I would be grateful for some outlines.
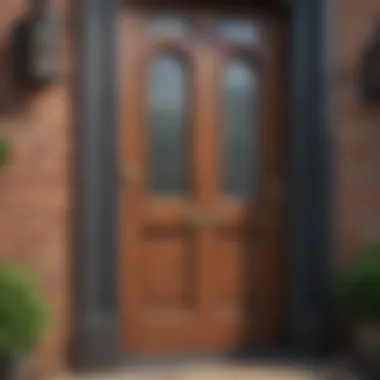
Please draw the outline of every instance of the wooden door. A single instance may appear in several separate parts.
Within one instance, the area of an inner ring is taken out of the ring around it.
[[[161,13],[129,10],[123,20],[122,37],[122,114],[120,167],[121,173],[121,221],[120,292],[123,339],[127,351],[133,354],[177,354],[239,350],[249,346],[263,347],[275,344],[280,335],[285,296],[284,285],[284,272],[285,176],[284,67],[281,22],[276,17],[263,13],[236,15],[209,13]]]

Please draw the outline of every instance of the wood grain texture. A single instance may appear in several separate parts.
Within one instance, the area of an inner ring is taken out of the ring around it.
[[[149,31],[147,12],[128,10],[123,20],[122,36],[128,36],[129,45],[121,38],[123,89],[121,98],[123,111],[120,137],[121,167],[138,170],[136,180],[121,188],[121,208],[120,295],[122,307],[123,338],[125,349],[134,354],[191,353],[241,349],[252,344],[263,346],[274,345],[280,334],[283,315],[285,271],[283,245],[286,198],[284,194],[286,181],[285,139],[286,129],[284,106],[285,83],[282,32],[282,21],[270,14],[252,12],[252,19],[264,26],[261,38],[257,43],[248,45],[223,41],[215,35],[215,25],[227,15],[210,13],[184,12],[178,14],[186,18],[189,14],[199,28],[184,36],[163,36]],[[189,69],[190,91],[188,134],[190,187],[188,193],[165,196],[155,195],[150,187],[148,158],[147,93],[148,89],[147,74],[149,65],[159,52],[180,52]],[[222,85],[227,63],[236,56],[254,65],[260,79],[260,101],[258,191],[253,199],[229,196],[223,185],[223,134],[224,112]]]

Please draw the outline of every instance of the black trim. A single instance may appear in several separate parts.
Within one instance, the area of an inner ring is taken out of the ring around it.
[[[330,283],[331,231],[330,220],[331,176],[330,117],[330,58],[329,54],[331,0],[317,0],[311,1],[295,0],[294,5],[292,35],[293,46],[291,72],[291,87],[293,91],[290,108],[292,112],[291,131],[292,148],[291,153],[292,172],[291,189],[292,199],[290,231],[291,240],[290,244],[289,261],[292,288],[290,306],[289,345],[295,353],[313,355],[323,353],[329,341],[330,307]]]
[[[76,263],[76,328],[75,339],[76,365],[83,370],[118,364],[120,352],[118,338],[117,285],[117,252],[116,235],[118,218],[116,168],[117,111],[116,106],[116,41],[117,11],[121,4],[116,0],[81,0],[80,5],[78,96],[79,94],[77,120],[79,140],[78,153],[78,213]],[[289,228],[290,243],[288,252],[290,280],[289,319],[287,326],[287,353],[315,355],[323,352],[329,340],[330,308],[330,280],[331,234],[330,215],[331,183],[330,110],[331,60],[329,43],[331,35],[331,0],[281,0],[277,4],[285,5],[290,16],[291,62],[290,82],[291,146],[291,208]]]
[[[116,229],[117,225],[116,150],[116,93],[117,89],[115,81],[116,65],[115,57],[116,45],[116,10],[118,5],[116,0],[81,0],[79,4],[79,15],[78,88],[77,125],[79,134],[77,181],[78,185],[77,214],[77,244],[75,270],[76,274],[75,294],[76,298],[75,361],[77,366],[84,368],[100,367],[114,364],[118,354],[118,341],[116,294]]]

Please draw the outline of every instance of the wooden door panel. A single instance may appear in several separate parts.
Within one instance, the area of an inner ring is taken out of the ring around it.
[[[129,42],[123,45],[123,76],[121,150],[121,168],[127,180],[121,190],[121,256],[120,260],[121,314],[126,350],[135,354],[191,353],[241,349],[252,344],[263,346],[273,344],[280,333],[284,296],[283,285],[284,271],[282,249],[284,231],[285,135],[283,108],[283,86],[281,29],[275,17],[262,15],[259,23],[265,27],[260,40],[250,44],[230,41],[238,35],[236,25],[219,36],[216,28],[219,22],[231,16],[191,14],[201,28],[183,31],[177,28],[164,30],[151,29],[146,13],[129,11],[123,22],[123,33]]]
[[[197,275],[196,270],[196,254],[194,244],[194,236],[188,231],[156,231],[151,232],[147,231],[144,239],[145,243],[142,258],[144,266],[142,283],[145,285],[144,298],[147,313],[159,311],[164,312],[166,310],[173,311],[190,310],[194,308],[196,294],[193,293],[196,291],[195,280]]]
[[[215,298],[216,307],[222,312],[232,313],[237,311],[240,312],[245,302],[245,276],[242,275],[246,264],[244,241],[239,233],[226,233],[218,235],[218,248],[217,257],[215,261],[215,281],[217,294]]]
[[[200,47],[191,49],[186,41],[147,34],[133,16],[126,21],[126,29],[140,43],[125,50],[127,70],[125,74],[126,92],[123,100],[126,107],[126,127],[122,145],[124,166],[133,165],[139,172],[137,179],[126,187],[123,197],[128,217],[125,226],[125,246],[128,254],[123,256],[122,265],[126,270],[128,279],[123,285],[123,319],[125,323],[125,340],[133,353],[161,353],[179,351],[188,352],[207,347],[205,316],[205,309],[209,303],[207,293],[202,291],[207,275],[204,251],[209,249],[209,238],[197,226],[197,210],[201,210],[201,204],[208,195],[209,188],[205,183],[210,174],[207,145],[199,143],[210,118],[204,104],[205,99],[193,94],[203,92],[198,88],[210,87],[209,79],[211,71],[209,54],[202,52]],[[172,92],[182,79],[172,59],[165,59],[158,62],[162,71],[149,83],[149,70],[162,54],[172,54],[183,62],[189,81],[187,88],[186,120],[181,120],[173,107],[181,94],[165,93],[165,88],[172,86]],[[186,138],[173,140],[173,135],[165,135],[167,128],[176,128],[182,121],[186,124]],[[176,150],[177,156],[186,150],[187,155],[181,169],[175,168],[176,158],[171,149]],[[161,83],[164,67],[174,70],[177,76]],[[151,97],[149,85],[158,81],[158,92]],[[159,107],[152,119],[149,114],[149,107],[154,107]],[[157,136],[155,128],[162,128]],[[162,109],[166,112],[162,119]],[[187,178],[175,179],[183,175]],[[157,147],[162,149],[155,153]],[[137,86],[139,91],[133,92]]]

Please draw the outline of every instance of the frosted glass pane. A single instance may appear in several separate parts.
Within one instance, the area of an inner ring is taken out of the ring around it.
[[[149,126],[148,130],[151,191],[156,194],[177,194],[187,191],[188,163],[187,149],[188,115],[188,76],[187,67],[178,56],[170,54],[162,54],[153,61],[149,75],[148,104],[148,112]]]
[[[234,59],[229,64],[225,73],[224,84],[224,171],[223,175],[225,192],[230,195],[241,197],[254,197],[257,189],[258,153],[259,108],[258,105],[258,80],[256,72],[249,64],[242,60]]]

